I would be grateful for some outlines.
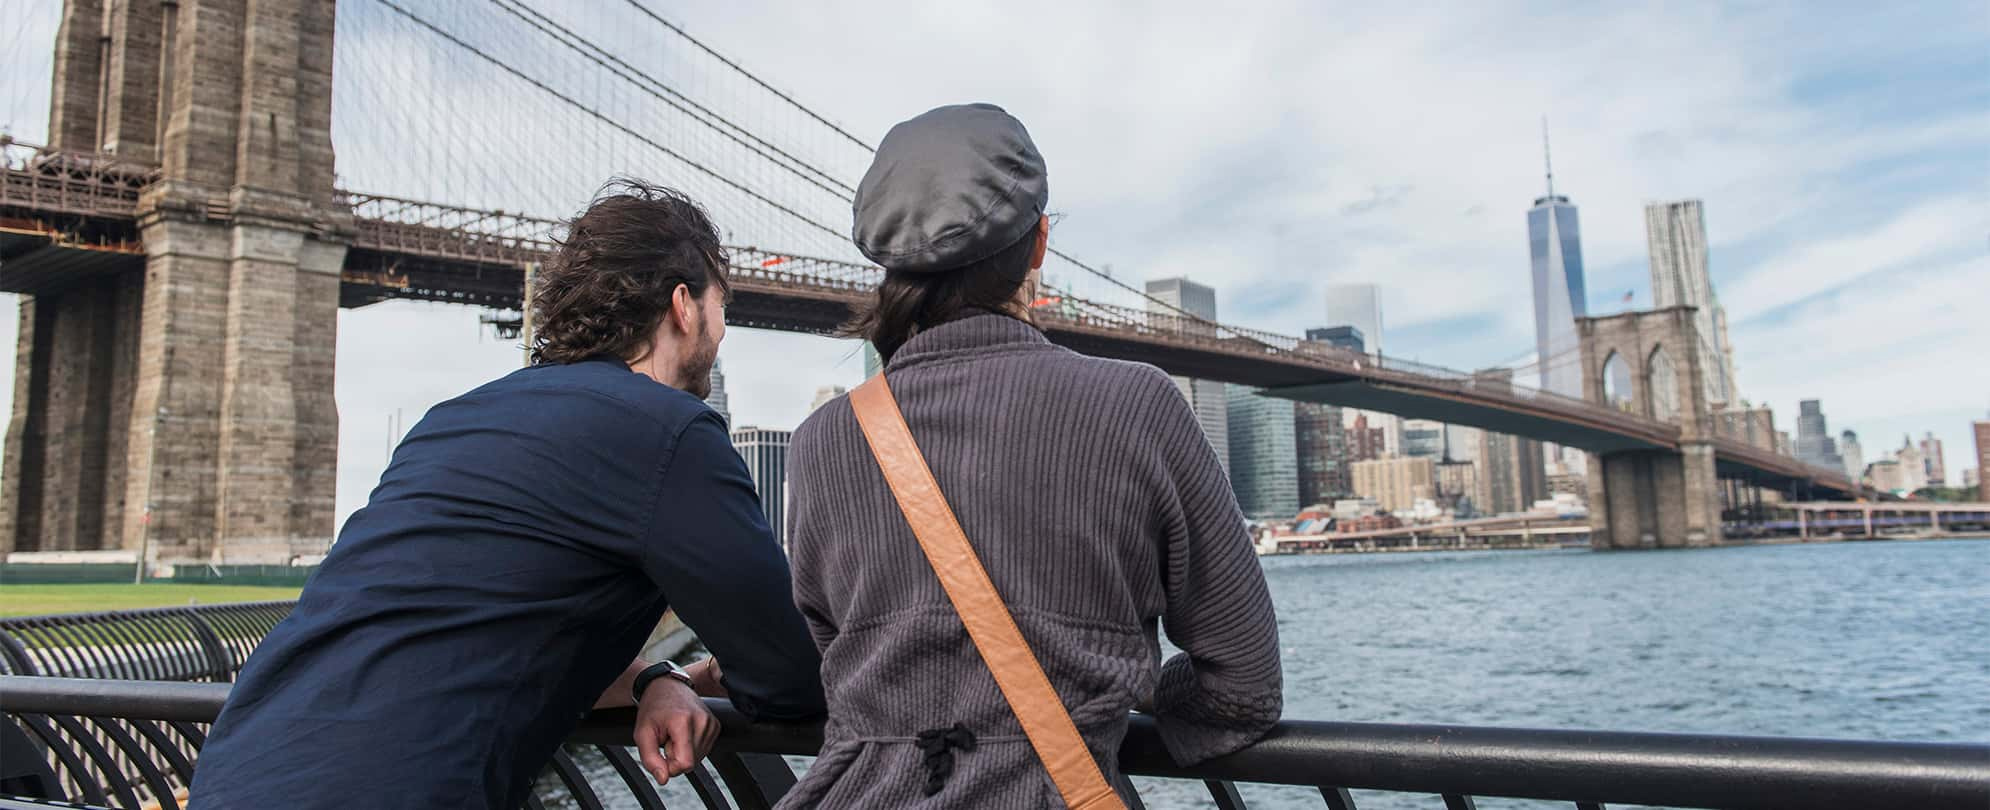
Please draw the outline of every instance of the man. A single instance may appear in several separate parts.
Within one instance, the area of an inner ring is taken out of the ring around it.
[[[249,659],[203,750],[191,796],[203,810],[282,807],[519,807],[535,776],[588,709],[638,703],[636,738],[646,768],[660,781],[685,772],[708,750],[718,726],[696,694],[727,695],[745,714],[795,720],[823,711],[817,654],[790,598],[789,571],[722,420],[702,402],[724,328],[725,255],[703,210],[674,191],[621,180],[593,201],[534,284],[534,365],[434,407],[404,439],[365,507],[354,514],[291,613]],[[682,671],[633,659],[668,605],[697,632],[716,660]]]

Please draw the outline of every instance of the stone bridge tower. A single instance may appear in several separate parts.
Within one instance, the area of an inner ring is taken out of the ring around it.
[[[14,400],[0,501],[0,550],[148,549],[152,560],[270,563],[324,550],[333,533],[337,424],[333,384],[337,302],[351,214],[335,200],[330,125],[335,7],[331,0],[66,0],[57,39],[49,140],[52,148],[159,166],[163,178],[143,190],[136,233],[144,252],[113,272],[68,278],[22,299]]]
[[[1594,547],[1615,549],[1691,547],[1721,544],[1723,538],[1711,407],[1704,398],[1702,355],[1691,306],[1672,307],[1577,319],[1585,399],[1681,426],[1680,450],[1652,449],[1589,454],[1587,483]]]

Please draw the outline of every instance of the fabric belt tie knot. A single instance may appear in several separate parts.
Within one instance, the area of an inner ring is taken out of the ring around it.
[[[932,796],[938,793],[953,770],[953,749],[972,752],[976,746],[976,738],[971,731],[958,722],[950,728],[926,730],[919,733],[915,745],[923,752],[922,763],[927,771],[927,780],[924,787],[924,796]]]

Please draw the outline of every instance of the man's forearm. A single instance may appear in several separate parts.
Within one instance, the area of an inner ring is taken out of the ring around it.
[[[633,683],[636,676],[649,666],[649,662],[637,657],[604,691],[593,706],[594,709],[615,708],[633,706]]]
[[[684,669],[691,678],[694,691],[701,696],[722,698],[730,697],[722,681],[722,674],[717,658],[707,658],[690,664]]]

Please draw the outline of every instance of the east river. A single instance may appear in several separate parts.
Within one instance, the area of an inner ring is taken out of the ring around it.
[[[1757,546],[1669,552],[1595,553],[1584,550],[1296,556],[1265,558],[1264,567],[1278,610],[1284,655],[1286,714],[1290,718],[1913,740],[1990,742],[1990,539]],[[1149,808],[1208,807],[1211,800],[1200,784],[1139,779]],[[1252,808],[1321,807],[1318,794],[1301,789],[1242,786]],[[1436,797],[1357,793],[1362,808],[1442,807]],[[675,783],[666,795],[672,807],[700,805]],[[1486,800],[1481,808],[1569,806]]]

